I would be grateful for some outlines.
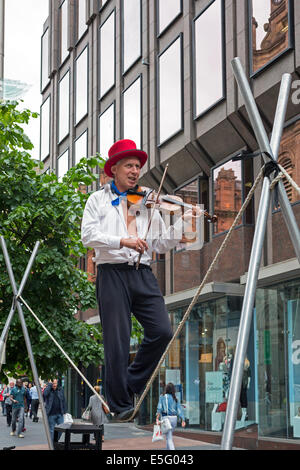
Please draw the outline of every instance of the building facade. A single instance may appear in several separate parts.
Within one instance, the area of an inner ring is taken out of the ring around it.
[[[150,156],[140,179],[143,185],[157,189],[165,166],[169,164],[164,189],[165,193],[179,195],[187,202],[203,204],[210,213],[218,215],[217,224],[204,222],[204,245],[198,250],[177,250],[154,257],[152,267],[163,292],[174,330],[184,314],[262,166],[261,157],[240,161],[231,160],[243,150],[258,151],[258,146],[231,68],[232,58],[240,57],[247,75],[267,132],[271,136],[280,82],[284,72],[292,73],[292,86],[278,161],[300,185],[300,2],[288,0],[49,0],[49,16],[44,25],[41,64],[41,120],[40,159],[60,177],[83,157],[99,152],[105,158],[112,143],[119,138],[130,138]],[[299,359],[300,323],[300,268],[279,206],[274,203],[269,212],[251,332],[246,359],[237,425],[238,432],[249,431],[256,446],[297,445],[300,437],[300,363]],[[173,382],[184,405],[188,426],[185,431],[204,439],[220,439],[228,394],[260,193],[259,188],[236,228],[228,245],[206,283],[191,314],[171,349],[143,405],[139,419],[140,424],[152,424],[159,395],[165,382]],[[286,190],[298,223],[300,219],[299,193],[284,180]],[[94,281],[95,271],[91,251],[82,262]],[[98,312],[80,312],[80,318],[90,323],[99,322]],[[96,191],[104,181],[100,181],[88,191]]]

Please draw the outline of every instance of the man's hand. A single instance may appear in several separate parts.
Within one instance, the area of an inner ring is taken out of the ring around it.
[[[147,251],[149,247],[148,246],[147,242],[139,238],[122,238],[120,242],[120,248],[125,247],[136,250],[139,253],[143,254],[146,249]]]

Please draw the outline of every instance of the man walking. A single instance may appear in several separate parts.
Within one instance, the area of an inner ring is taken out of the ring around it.
[[[10,396],[11,394],[11,392],[14,387],[14,383],[12,380],[7,386],[4,391],[4,396],[6,408],[6,412],[7,426],[9,427],[11,426],[12,418],[12,401]]]
[[[38,422],[38,418],[39,419],[37,415],[38,414],[39,400],[37,389],[36,385],[35,384],[31,387],[30,391],[31,397],[31,410],[33,417],[33,422]]]
[[[21,379],[16,379],[16,385],[11,391],[10,397],[12,402],[12,432],[9,434],[15,437],[17,429],[17,434],[19,438],[24,438],[22,431],[24,427],[24,407],[25,403],[24,401],[26,390]],[[17,422],[18,419],[18,424]]]

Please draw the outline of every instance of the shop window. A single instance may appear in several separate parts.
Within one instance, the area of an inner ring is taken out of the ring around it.
[[[87,114],[88,110],[88,47],[86,47],[76,60],[75,93],[75,125]]]
[[[158,35],[162,34],[167,27],[182,13],[182,0],[157,0],[157,5],[158,15],[157,13],[158,21]]]
[[[99,151],[101,156],[105,159],[108,157],[108,153],[109,149],[113,144],[115,140],[115,102],[99,116]]]
[[[223,0],[214,0],[194,21],[194,79],[195,85],[194,90],[195,94],[194,107],[194,116],[197,118],[216,104],[225,97],[225,57],[224,46],[225,42],[224,25],[224,4]],[[212,56],[215,59],[211,60]]]
[[[253,181],[252,164],[251,160],[245,160],[245,163],[231,160],[223,164],[212,170],[213,188],[213,195],[214,199],[213,212],[217,217],[217,221],[213,226],[214,234],[218,234],[229,230],[233,223],[241,207],[243,202],[251,188]],[[253,220],[253,203],[252,200],[245,211],[243,216],[238,223],[252,224]]]
[[[141,78],[140,77],[124,91],[123,96],[123,138],[128,138],[132,140],[136,143],[138,149],[142,147],[141,131],[142,132],[141,122],[142,118],[142,103],[141,105],[142,98],[141,91],[142,93]]]
[[[99,33],[99,37],[100,45],[99,50],[100,54],[99,59],[100,69],[99,76],[100,84],[99,82],[100,98],[102,98],[115,84],[115,10],[110,15],[100,27]]]
[[[50,105],[51,101],[50,96],[44,101],[41,107],[40,114],[40,159],[43,160],[49,155],[50,151]]]
[[[141,55],[141,0],[123,0],[122,4],[123,8],[122,10],[123,16],[122,42],[123,48],[123,61],[122,65],[123,69],[122,69],[124,74],[131,66]]]
[[[159,137],[159,145],[163,143],[183,129],[183,79],[182,75],[183,71],[182,58],[182,34],[177,39],[170,44],[159,56],[158,61],[158,107],[158,119],[159,127],[158,131]]]
[[[70,72],[68,71],[59,82],[59,105],[58,128],[58,143],[69,133],[69,117],[70,95]]]
[[[47,28],[43,35],[41,39],[41,91],[43,91],[46,86],[49,82],[49,28]]]
[[[250,63],[251,73],[254,74],[263,68],[272,61],[278,57],[292,46],[291,23],[291,4],[290,0],[249,0],[249,15],[250,47]]]

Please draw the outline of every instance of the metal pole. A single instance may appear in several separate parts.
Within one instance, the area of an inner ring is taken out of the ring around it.
[[[256,287],[264,239],[267,219],[270,201],[270,184],[269,180],[266,176],[264,179],[252,247],[240,323],[233,368],[224,426],[221,445],[221,450],[230,450],[233,444],[234,432],[239,402],[245,357],[248,344],[256,291]],[[248,82],[241,65],[240,60],[237,58],[232,61],[233,70],[241,92],[244,98],[247,111],[257,139],[261,151],[268,151],[271,155],[275,155],[277,160],[278,153],[283,127],[290,87],[290,81],[286,74],[283,76],[274,124],[272,139],[273,146],[272,150],[266,132],[259,114]]]
[[[34,379],[37,390],[43,418],[44,426],[48,443],[49,449],[53,451],[53,445],[50,433],[49,425],[42,393],[40,385],[39,378],[32,351],[31,344],[20,301],[16,300],[16,304],[21,324],[26,345]],[[10,280],[15,298],[17,299],[18,293],[17,287],[15,281],[9,257],[4,239],[2,237],[1,241],[5,260]]]
[[[20,286],[18,290],[17,296],[14,300],[9,314],[7,318],[6,322],[1,334],[0,341],[0,359],[2,356],[3,351],[5,344],[6,339],[10,326],[11,322],[13,318],[16,307],[16,301],[22,293],[26,283],[35,258],[40,244],[39,240],[35,245],[34,249],[29,260],[28,264],[22,279]],[[0,236],[0,241],[3,252],[7,250],[5,242],[3,236]]]

